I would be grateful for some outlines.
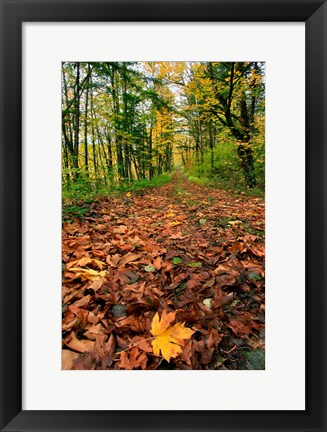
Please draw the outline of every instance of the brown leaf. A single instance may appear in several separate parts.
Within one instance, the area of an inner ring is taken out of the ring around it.
[[[105,281],[102,277],[101,279],[96,280],[91,283],[88,287],[88,288],[93,289],[95,293],[102,287]]]
[[[96,340],[96,336],[98,335],[102,335],[104,333],[104,329],[102,325],[102,324],[98,323],[100,324],[94,325],[87,330],[84,334],[83,336],[91,340]]]
[[[132,315],[130,316],[125,318],[121,320],[115,322],[115,326],[119,329],[126,327],[126,328],[136,332],[140,332],[140,333],[145,331],[145,319],[142,317],[137,317]]]
[[[135,262],[136,261],[140,258],[141,258],[141,255],[138,254],[128,253],[122,257],[119,262],[119,267],[122,267],[127,264],[131,262]]]
[[[151,341],[143,338],[139,336],[137,336],[132,339],[132,344],[137,347],[140,348],[138,349],[147,353],[152,353]]]
[[[115,234],[124,234],[127,230],[127,226],[125,225],[120,225],[112,229],[112,232]]]
[[[158,270],[160,270],[162,266],[162,259],[160,256],[156,258],[153,262],[154,267]]]
[[[94,348],[94,342],[89,340],[81,340],[77,339],[76,334],[72,332],[64,339],[64,344],[73,350],[82,353],[93,350]]]
[[[85,327],[88,321],[88,316],[89,312],[87,310],[79,308],[74,305],[70,305],[68,308],[68,310],[77,316],[81,321],[81,327]]]
[[[193,342],[191,338],[185,345],[182,352],[180,356],[182,361],[183,361],[190,366],[192,366],[192,360],[191,362],[192,352],[192,344]]]
[[[116,254],[111,256],[109,255],[107,256],[106,261],[110,266],[114,267],[118,267],[118,264],[120,260],[121,256],[120,254]]]
[[[72,369],[74,360],[78,358],[79,356],[79,354],[75,352],[65,349],[63,349],[62,352],[62,370],[70,370]]]
[[[72,369],[75,370],[95,370],[98,360],[98,356],[96,352],[94,351],[90,351],[92,352],[86,352],[73,361],[73,364]]]
[[[256,244],[258,245],[253,245],[249,248],[253,254],[259,257],[264,257],[265,255],[265,249],[263,245],[262,245]]]
[[[123,369],[129,370],[136,369],[140,367],[143,369],[146,369],[147,357],[146,353],[139,350],[138,347],[134,347],[130,350],[121,352],[119,366]]]
[[[177,232],[177,233],[170,235],[170,238],[173,239],[183,239],[187,237],[185,235],[184,237],[181,231],[180,231]]]
[[[120,269],[116,275],[115,280],[116,281],[120,281],[122,285],[131,284],[137,281],[139,278],[137,274],[127,269]]]
[[[230,319],[229,322],[228,327],[230,327],[235,335],[239,337],[243,337],[248,336],[251,331],[252,327],[251,324],[245,323],[239,320],[235,319]]]

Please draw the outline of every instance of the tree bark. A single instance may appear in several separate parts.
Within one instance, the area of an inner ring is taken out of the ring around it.
[[[73,161],[75,170],[76,169],[75,173],[75,177],[78,178],[79,174],[78,172],[79,166],[79,160],[78,162],[79,154],[79,139],[80,117],[80,64],[78,61],[76,64],[76,72],[75,95],[75,123],[74,150],[74,154]]]

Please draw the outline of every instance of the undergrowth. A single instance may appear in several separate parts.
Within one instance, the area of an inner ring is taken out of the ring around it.
[[[80,182],[76,184],[68,189],[63,189],[62,196],[62,217],[63,221],[71,221],[75,218],[82,219],[91,211],[92,204],[97,202],[102,199],[112,196],[118,196],[125,193],[162,186],[171,181],[172,179],[172,174],[165,173],[150,180],[144,179],[131,182],[123,182],[104,187],[93,189],[85,182]]]
[[[226,190],[232,194],[237,195],[243,193],[248,196],[264,198],[265,194],[264,189],[257,187],[251,189],[241,184],[235,184],[234,182],[230,181],[214,176],[210,178],[204,177],[196,177],[186,172],[185,174],[189,181],[193,182],[193,183],[201,185],[215,188],[219,189]]]

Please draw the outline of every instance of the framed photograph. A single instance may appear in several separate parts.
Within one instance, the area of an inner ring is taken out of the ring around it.
[[[1,131],[1,202],[1,430],[206,430],[326,430],[326,382],[325,207],[326,67],[326,3],[322,1],[214,1],[210,2],[70,1],[1,1]]]

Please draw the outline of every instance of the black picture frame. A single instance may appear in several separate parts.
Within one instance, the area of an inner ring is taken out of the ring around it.
[[[0,382],[1,386],[0,427],[2,431],[175,431],[287,431],[326,431],[327,383],[326,262],[326,62],[327,7],[324,0],[162,0],[155,1],[137,0],[65,0],[1,0],[1,169],[0,173],[1,185],[1,250],[0,254],[1,296],[1,309]],[[260,22],[305,22],[306,34],[306,197],[306,405],[305,411],[256,411],[253,405],[253,411],[146,411],[146,405],[144,411],[22,411],[22,215],[22,22],[66,22],[70,21],[93,22],[102,21],[145,21]]]

